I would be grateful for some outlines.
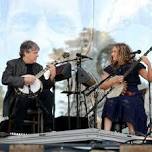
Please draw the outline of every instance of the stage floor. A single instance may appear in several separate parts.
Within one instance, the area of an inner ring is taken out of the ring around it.
[[[90,128],[86,129],[79,129],[62,131],[54,132],[56,131],[44,133],[31,134],[23,135],[24,134],[16,135],[8,135],[10,136],[0,138],[0,145],[20,144],[33,145],[43,145],[46,147],[55,147],[53,146],[79,148],[87,150],[89,150],[96,147],[96,148],[101,149],[112,149],[119,150],[120,145],[123,144],[142,143],[145,138],[146,137],[125,134],[114,132],[106,131],[94,128]],[[152,138],[148,137],[146,140],[150,141],[152,145]]]

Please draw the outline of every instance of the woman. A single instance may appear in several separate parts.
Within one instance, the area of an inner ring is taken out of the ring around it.
[[[143,133],[141,134],[146,134],[147,130],[147,118],[145,113],[143,96],[141,92],[139,91],[137,86],[141,83],[139,75],[143,77],[145,79],[149,81],[152,81],[152,71],[151,64],[147,57],[145,56],[142,57],[142,61],[147,65],[147,71],[145,66],[141,63],[137,63],[137,64],[126,76],[126,73],[133,65],[136,61],[133,58],[130,47],[124,43],[117,43],[113,45],[111,55],[111,64],[105,68],[102,77],[102,79],[106,79],[109,75],[114,77],[108,79],[101,84],[100,88],[106,90],[116,85],[122,85],[122,83],[124,87],[122,92],[119,96],[115,97],[107,97],[104,107],[102,115],[103,124],[104,130],[106,130],[110,131],[112,127],[112,123],[126,123],[128,127],[128,131],[130,134],[134,134],[138,132]]]

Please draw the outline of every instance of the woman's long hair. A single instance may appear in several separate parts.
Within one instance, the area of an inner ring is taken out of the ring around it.
[[[123,43],[115,43],[117,44],[113,44],[112,48],[115,47],[116,47],[118,51],[119,60],[118,60],[116,64],[115,60],[114,62],[112,56],[111,58],[111,64],[114,65],[118,65],[118,66],[122,64],[128,63],[132,61],[131,52],[133,51],[131,49],[127,44]]]

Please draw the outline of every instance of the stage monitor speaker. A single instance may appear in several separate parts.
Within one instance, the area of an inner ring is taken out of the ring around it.
[[[55,81],[59,81],[63,80],[68,79],[71,77],[71,64],[69,63],[65,63],[67,64],[63,64],[56,66],[56,74]]]
[[[87,72],[82,68],[78,67],[78,82],[83,84],[84,86],[89,87],[90,87],[96,83],[95,79]]]
[[[68,125],[69,121],[69,117],[67,116],[61,116],[56,118],[55,119],[55,131],[60,131],[69,130]],[[88,125],[88,119],[85,117],[81,117],[79,118],[80,120],[80,127],[79,129],[84,129],[89,128]],[[78,129],[77,127],[77,123],[76,125],[77,121],[77,117],[73,116],[70,116],[70,126],[71,126],[70,130],[77,129]]]

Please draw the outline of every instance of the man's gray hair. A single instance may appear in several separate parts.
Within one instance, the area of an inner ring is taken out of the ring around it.
[[[20,48],[20,52],[19,53],[20,57],[23,57],[25,52],[29,52],[33,50],[32,49],[38,50],[39,52],[40,49],[38,45],[39,44],[37,44],[34,42],[30,40],[26,40],[28,41],[24,41],[21,45]]]

